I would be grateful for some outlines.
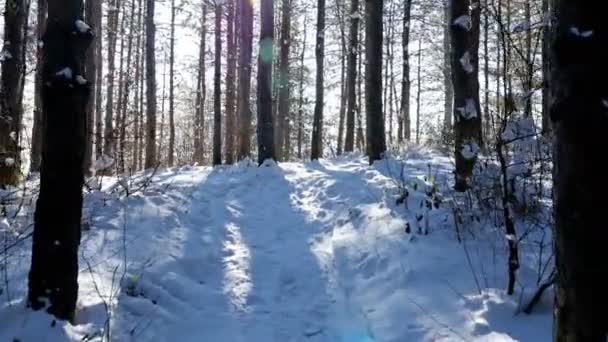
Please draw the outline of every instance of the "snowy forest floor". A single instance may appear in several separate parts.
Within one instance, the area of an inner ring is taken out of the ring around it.
[[[124,180],[105,178],[102,190],[85,194],[84,220],[89,224],[82,236],[79,280],[80,289],[76,324],[54,323],[48,314],[26,310],[25,301],[30,242],[23,243],[6,253],[3,292],[0,299],[0,341],[100,341],[109,334],[112,341],[328,342],[489,341],[549,341],[551,336],[551,294],[547,294],[531,316],[518,313],[535,288],[532,258],[522,257],[518,291],[513,297],[505,295],[505,245],[493,245],[484,238],[465,238],[464,243],[458,243],[448,204],[429,212],[419,206],[423,193],[410,194],[406,205],[396,203],[398,183],[416,184],[431,173],[447,199],[452,166],[449,159],[422,149],[408,153],[402,160],[391,159],[368,166],[365,158],[355,155],[313,162],[271,164],[258,168],[246,163],[228,167],[186,167],[157,171],[148,186],[126,197],[126,189],[145,178],[145,173]],[[429,235],[416,235],[417,224],[428,222]],[[483,278],[480,292],[474,278]],[[412,233],[404,232],[409,221]],[[425,214],[423,221],[415,216]]]

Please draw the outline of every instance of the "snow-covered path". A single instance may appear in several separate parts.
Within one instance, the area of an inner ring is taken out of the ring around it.
[[[22,341],[53,341],[100,340],[99,333],[106,318],[101,299],[114,292],[111,326],[112,341],[325,342],[484,341],[549,341],[550,321],[546,315],[515,318],[516,302],[499,291],[477,294],[460,246],[455,241],[444,209],[427,212],[431,233],[427,236],[404,233],[408,221],[416,231],[416,216],[422,213],[420,194],[411,194],[407,208],[395,204],[395,178],[401,177],[393,164],[387,163],[369,167],[363,157],[346,157],[320,162],[274,164],[258,168],[244,164],[231,167],[209,168],[185,168],[159,173],[150,189],[125,199],[89,199],[87,213],[92,219],[92,229],[83,236],[78,324],[50,332],[42,328],[44,337],[31,331],[45,326],[45,315],[31,315],[13,308],[0,310],[0,320],[10,316],[18,331],[4,331],[0,324],[0,338],[19,336]],[[431,172],[442,183],[449,175],[449,160],[426,154],[403,163],[406,180],[410,185]],[[116,270],[122,263],[125,250],[129,270],[120,286],[116,284]],[[502,283],[490,284],[500,289]],[[493,272],[502,275],[502,268]]]

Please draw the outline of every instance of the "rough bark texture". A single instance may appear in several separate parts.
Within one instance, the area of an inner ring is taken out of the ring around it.
[[[119,23],[120,0],[115,0],[111,2],[108,11],[108,63],[107,86],[106,104],[104,130],[104,146],[103,151],[104,155],[110,158],[114,158],[115,156],[114,119],[114,94],[115,72],[115,58],[116,50],[117,34]]]
[[[603,280],[608,274],[608,265],[605,261],[605,254],[608,243],[605,209],[608,205],[608,183],[603,180],[605,176],[605,135],[608,128],[608,102],[603,84],[608,74],[608,51],[605,47],[608,43],[608,30],[605,17],[608,8],[604,1],[587,2],[572,0],[554,1],[555,21],[553,38],[551,42],[551,117],[555,133],[554,148],[555,251],[557,272],[554,307],[554,342],[596,342],[605,341],[608,331],[608,317],[605,313],[608,297]]]
[[[365,53],[366,57],[365,87],[366,101],[366,121],[367,153],[370,164],[377,160],[381,160],[386,149],[385,127],[382,112],[382,53],[383,31],[382,19],[383,7],[383,0],[366,0],[366,35],[365,39],[366,45]]]
[[[213,154],[212,161],[213,165],[220,165],[222,162],[222,151],[221,104],[221,50],[222,46],[221,33],[221,22],[223,13],[222,10],[222,1],[217,0],[215,4],[215,49],[214,72],[214,119],[213,142]]]
[[[311,159],[314,160],[321,158],[323,154],[323,120],[324,98],[324,74],[325,26],[325,0],[318,0],[317,5],[317,33],[315,53],[316,53],[316,97],[314,112],[312,132],[311,153]]]
[[[274,148],[274,136],[272,108],[272,72],[273,50],[274,27],[273,0],[261,0],[260,7],[261,7],[260,44],[258,63],[258,78],[257,82],[258,92],[258,125],[257,129],[258,145],[258,162],[260,165],[267,159],[271,159],[276,160]]]
[[[30,165],[30,171],[35,172],[40,171],[42,144],[42,131],[43,127],[42,106],[41,94],[42,88],[42,46],[37,43],[36,50],[36,65],[34,99],[33,124],[31,138]],[[36,33],[37,41],[41,41],[46,27],[47,0],[37,0],[37,24]]]
[[[279,62],[278,88],[278,104],[277,127],[280,134],[276,143],[277,146],[276,155],[280,160],[288,160],[289,156],[288,143],[288,122],[290,107],[290,94],[289,83],[290,79],[289,56],[291,41],[291,0],[282,0],[282,10],[281,33]]]
[[[227,0],[227,25],[226,29],[227,43],[227,59],[226,84],[226,89],[225,112],[226,117],[225,134],[225,158],[226,164],[230,164],[234,163],[235,157],[235,143],[236,107],[235,96],[236,52],[235,29],[235,7],[234,0]]]
[[[451,26],[452,68],[452,81],[454,89],[454,113],[455,123],[454,127],[455,141],[455,156],[456,164],[455,175],[456,179],[455,190],[462,191],[466,189],[468,179],[471,175],[477,159],[476,153],[481,144],[481,110],[479,100],[478,62],[479,26],[479,6],[470,11],[470,0],[456,0],[452,1],[450,22]],[[463,16],[467,17],[471,25],[461,24]]]
[[[195,109],[194,146],[194,152],[193,161],[202,165],[204,162],[204,141],[205,115],[205,97],[206,93],[205,80],[205,67],[206,34],[207,30],[206,26],[207,10],[207,5],[203,3],[202,9],[201,29],[199,47],[199,54]]]
[[[176,11],[175,0],[171,0],[171,12],[170,35],[170,43],[169,66],[169,137],[168,158],[167,163],[170,167],[174,165],[175,161],[175,124],[174,113],[175,107],[174,84],[175,74],[174,76],[175,53],[175,23]]]
[[[251,150],[251,124],[252,118],[250,101],[251,85],[252,46],[253,32],[253,10],[251,1],[247,0],[240,0],[240,18],[239,34],[240,38],[239,61],[239,90],[238,107],[239,111],[238,116],[239,117],[238,124],[239,127],[238,132],[239,137],[238,141],[239,145],[237,158],[241,160],[250,156]]]
[[[145,169],[152,168],[157,166],[156,144],[156,71],[155,44],[155,29],[154,16],[155,0],[146,0],[146,63],[146,127],[145,148],[146,152],[145,157]]]
[[[4,17],[4,42],[2,48],[0,86],[0,187],[7,185],[16,185],[20,177],[20,135],[23,112],[23,87],[25,80],[25,62],[24,57],[25,41],[24,30],[28,12],[27,2],[23,0],[11,0],[6,2],[6,7]]]
[[[359,12],[359,0],[351,0],[350,14],[349,41],[347,64],[347,74],[346,83],[351,86],[347,88],[347,100],[346,123],[346,130],[344,148],[344,152],[352,152],[354,149],[355,127],[355,113],[357,105],[356,100],[356,90],[355,86],[357,78],[357,56],[359,41],[359,23],[360,19]]]
[[[92,29],[95,36],[93,44],[94,47],[87,50],[85,70],[85,76],[94,90],[97,83],[97,62],[98,62],[96,45],[98,40],[102,39],[101,34],[101,30],[102,10],[101,1],[87,1],[85,9],[85,19],[87,23]],[[86,176],[91,175],[91,170],[93,154],[93,144],[95,133],[95,114],[96,102],[101,100],[96,97],[96,91],[92,91],[89,97],[86,109],[86,133],[85,154],[83,166],[83,170]]]
[[[86,132],[85,121],[86,106],[90,85],[78,81],[84,71],[85,51],[93,37],[92,31],[82,32],[75,25],[76,21],[82,18],[82,0],[50,0],[48,10],[48,26],[44,36],[43,75],[44,84],[43,93],[43,111],[45,118],[44,137],[40,183],[40,192],[36,208],[28,292],[28,305],[36,311],[46,306],[44,299],[49,298],[50,305],[46,310],[60,319],[73,319],[78,293],[78,248],[80,241],[80,226],[82,210],[82,198],[84,145]]]

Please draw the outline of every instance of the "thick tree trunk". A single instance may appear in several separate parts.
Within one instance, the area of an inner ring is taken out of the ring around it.
[[[366,0],[366,35],[365,39],[366,45],[365,53],[366,59],[365,85],[366,111],[366,130],[367,150],[370,166],[374,161],[382,159],[386,149],[385,125],[383,120],[382,87],[382,52],[383,32],[382,17],[384,0]]]
[[[250,156],[251,150],[251,126],[252,117],[250,104],[251,84],[252,49],[253,29],[253,9],[251,1],[247,0],[240,0],[240,24],[239,33],[240,37],[239,62],[239,90],[238,107],[239,111],[238,116],[238,132],[239,138],[238,159],[241,160]]]
[[[201,31],[200,35],[199,50],[198,72],[197,77],[196,99],[195,108],[194,147],[194,154],[193,161],[200,165],[204,164],[204,147],[205,107],[205,94],[206,90],[205,83],[205,72],[206,68],[205,64],[206,42],[206,34],[207,30],[206,26],[207,10],[207,5],[203,3],[202,8]]]
[[[155,0],[146,0],[147,5],[146,8],[146,70],[146,130],[145,145],[146,149],[145,164],[146,169],[157,167],[156,142],[156,79],[155,36],[154,10],[155,6]]]
[[[258,142],[258,162],[260,165],[267,159],[271,159],[276,160],[273,141],[274,135],[272,111],[272,72],[273,50],[274,28],[273,0],[261,0],[260,7],[261,7],[260,42],[258,64],[258,80],[257,84],[258,90],[258,126],[257,130]]]
[[[444,98],[444,117],[443,121],[444,131],[449,132],[452,128],[453,106],[454,97],[453,92],[451,69],[451,58],[450,25],[450,8],[451,0],[444,0],[444,20],[445,22],[443,26],[443,55],[444,59],[443,68]]]
[[[290,79],[289,56],[291,41],[291,0],[282,0],[282,12],[280,50],[279,62],[278,91],[278,107],[277,124],[278,132],[283,134],[278,135],[276,155],[280,160],[287,160],[289,157],[289,150],[287,149],[288,141],[288,121],[290,105],[290,94],[289,83]]]
[[[324,98],[324,74],[325,26],[325,0],[318,0],[317,5],[317,33],[315,53],[316,53],[316,96],[313,121],[311,149],[311,159],[315,160],[323,157],[323,120]]]
[[[212,161],[213,165],[220,165],[222,162],[221,150],[222,152],[221,115],[221,50],[222,46],[221,31],[221,22],[223,13],[222,8],[222,0],[216,0],[215,7],[215,49],[214,72],[214,119],[213,142],[213,156]]]
[[[37,44],[36,49],[36,65],[34,97],[34,101],[33,124],[31,138],[30,171],[35,172],[40,171],[41,156],[42,150],[42,133],[43,127],[42,104],[41,96],[42,86],[42,48],[41,44]],[[37,0],[37,21],[36,36],[39,43],[42,39],[46,26],[47,0]]]
[[[455,189],[463,192],[467,187],[467,183],[477,159],[477,154],[481,145],[481,110],[479,100],[478,61],[479,27],[479,6],[475,6],[470,10],[471,4],[469,0],[452,0],[450,23],[451,27],[452,65],[452,81],[454,89],[454,113],[455,123],[454,127],[455,141],[456,178]]]
[[[22,0],[6,1],[6,9],[4,15],[4,41],[0,58],[1,67],[0,86],[0,187],[7,185],[15,185],[19,182],[21,158],[20,137],[23,110],[23,87],[25,80],[25,49],[25,36],[24,31],[29,9],[27,1]]]
[[[86,106],[90,85],[82,76],[84,69],[85,51],[93,37],[92,31],[83,29],[79,21],[82,17],[82,0],[50,0],[48,10],[48,26],[44,36],[43,63],[43,111],[45,118],[44,137],[40,183],[40,191],[36,208],[32,250],[31,267],[29,275],[28,304],[35,310],[43,309],[46,304],[45,299],[49,299],[50,307],[46,310],[60,319],[73,320],[76,306],[78,290],[78,248],[80,241],[80,226],[82,210],[83,161],[86,136]]]
[[[174,87],[174,82],[175,74],[174,76],[175,53],[175,26],[176,10],[175,0],[171,0],[171,12],[170,35],[170,44],[169,67],[169,137],[168,158],[167,163],[169,167],[173,166],[175,163],[175,125],[174,112],[175,108]]]
[[[228,165],[234,163],[235,157],[235,146],[236,104],[235,77],[236,71],[236,52],[235,29],[235,0],[227,0],[227,9],[228,13],[227,18],[227,26],[226,30],[227,42],[227,61],[226,84],[226,89],[225,112],[226,117],[225,134],[225,160]]]
[[[608,242],[605,209],[608,205],[608,183],[603,181],[606,150],[605,134],[608,127],[608,102],[604,87],[597,87],[605,81],[608,70],[607,59],[608,29],[606,25],[606,3],[602,1],[588,2],[572,0],[555,1],[555,22],[552,28],[554,34],[551,44],[551,117],[555,133],[554,148],[555,251],[557,271],[554,306],[554,342],[603,342],[608,334],[608,322],[605,310],[608,303],[608,297],[603,280],[608,274],[608,265],[605,261],[605,253]]]
[[[347,86],[347,100],[346,123],[346,130],[344,148],[344,152],[352,152],[354,149],[355,137],[355,115],[357,104],[355,83],[357,82],[357,62],[359,43],[359,24],[360,20],[359,5],[359,0],[351,0],[350,14],[349,17],[350,22],[349,33],[349,41],[347,65],[347,75],[346,84],[351,86]]]

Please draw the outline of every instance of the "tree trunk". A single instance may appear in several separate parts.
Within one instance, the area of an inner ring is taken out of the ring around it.
[[[146,12],[146,132],[145,145],[146,149],[145,162],[145,169],[153,168],[157,166],[156,146],[156,75],[155,40],[155,30],[154,16],[155,0],[146,0],[147,5]]]
[[[124,149],[120,142],[119,138],[124,129],[124,119],[122,111],[122,102],[124,91],[124,81],[125,77],[124,66],[125,36],[126,16],[127,14],[126,5],[120,23],[120,41],[119,66],[119,72],[118,91],[115,111],[116,111],[115,133],[119,133],[113,136],[115,140],[114,145],[117,151],[116,156],[116,169],[120,174],[124,168],[124,164],[121,165],[122,157],[124,153]]]
[[[549,4],[549,0],[542,0],[542,6],[543,22],[546,24],[543,26],[542,47],[542,125],[542,130],[543,134],[551,133],[550,105],[551,101],[550,82],[550,41],[551,37],[550,32],[551,30],[548,24],[550,22],[551,14],[551,10]]]
[[[85,4],[85,18],[87,23],[92,29],[95,35],[93,48],[87,49],[85,72],[85,76],[95,91],[91,92],[86,110],[86,137],[85,154],[83,168],[85,176],[89,176],[91,171],[93,152],[93,144],[95,133],[95,114],[96,102],[102,100],[96,97],[97,74],[98,60],[97,56],[98,50],[94,47],[98,44],[97,41],[102,39],[101,34],[101,16],[102,10],[100,1],[87,1]],[[40,8],[39,11],[39,18],[40,16]]]
[[[139,142],[140,138],[140,124],[139,120],[140,112],[139,104],[140,100],[140,86],[143,73],[141,66],[141,59],[143,58],[142,47],[142,37],[140,31],[142,22],[143,6],[143,0],[138,0],[138,10],[136,27],[138,32],[137,34],[135,46],[135,70],[134,83],[135,87],[134,92],[134,115],[133,144],[134,148],[131,169],[132,171],[136,171],[139,169],[138,158],[140,151],[140,146]]]
[[[340,56],[340,96],[339,121],[337,147],[337,154],[340,155],[343,153],[344,137],[344,131],[346,108],[346,95],[347,91],[346,74],[346,68],[347,50],[345,26],[344,8],[342,2],[338,1],[336,4],[337,19],[339,23],[341,51]]]
[[[305,15],[304,21],[302,39],[302,46],[300,56],[300,72],[299,91],[299,95],[297,115],[297,155],[298,159],[302,160],[302,150],[304,130],[303,113],[304,96],[305,62],[305,54],[307,46],[307,39],[306,41],[307,33],[307,18]]]
[[[36,64],[34,100],[33,124],[31,138],[30,171],[35,172],[40,171],[42,144],[42,132],[43,128],[42,105],[41,95],[42,87],[42,48],[41,44],[37,44],[36,49]],[[37,0],[37,25],[36,32],[37,42],[41,42],[45,30],[46,24],[47,0]]]
[[[167,163],[170,168],[175,164],[175,128],[174,111],[175,107],[174,90],[174,80],[175,76],[174,74],[175,52],[175,23],[176,11],[175,0],[171,0],[170,46],[169,65],[169,138],[168,159]]]
[[[225,133],[225,159],[227,164],[233,164],[235,159],[235,130],[236,120],[235,85],[236,63],[235,19],[235,0],[228,0],[227,5],[228,16],[227,17],[227,61],[226,84],[226,93],[225,112],[226,118]]]
[[[363,66],[363,55],[364,51],[362,42],[358,46],[358,57],[357,61],[358,65],[357,70],[357,87],[356,114],[357,127],[356,132],[356,146],[359,151],[364,151],[365,139],[363,131],[363,126],[362,113],[363,105],[362,103],[364,98],[363,95],[362,87],[364,75]],[[364,30],[362,28],[359,32],[359,43],[364,41],[363,34]]]
[[[524,93],[524,117],[532,117],[532,99],[533,91],[534,69],[532,55],[532,34],[531,7],[530,0],[525,0],[524,4],[525,22],[526,27],[525,38],[525,49],[524,53],[526,58],[525,63],[525,70],[524,85],[523,89]]]
[[[479,102],[478,59],[479,17],[480,6],[476,6],[470,12],[470,0],[457,0],[452,2],[450,23],[451,27],[452,67],[452,81],[454,89],[454,113],[455,123],[454,127],[455,141],[455,155],[456,165],[455,174],[456,180],[455,187],[456,191],[463,191],[468,187],[467,183],[477,159],[477,154],[481,145],[481,110]]]
[[[198,74],[197,81],[195,111],[194,144],[194,162],[200,165],[204,164],[204,146],[205,108],[205,72],[206,68],[205,64],[206,44],[206,33],[207,5],[203,2],[202,9],[201,30],[199,48]]]
[[[240,36],[239,63],[239,90],[238,107],[239,111],[238,116],[239,118],[238,123],[239,127],[238,132],[239,138],[238,159],[241,160],[250,157],[251,149],[251,125],[252,117],[250,104],[251,84],[252,49],[253,29],[253,9],[251,1],[245,0],[240,0],[240,27],[239,32]]]
[[[104,136],[103,135],[103,105],[102,96],[103,74],[103,49],[102,51],[103,37],[102,18],[103,14],[101,2],[95,2],[95,12],[96,20],[98,24],[97,28],[93,27],[95,33],[95,37],[99,37],[95,41],[93,48],[95,50],[96,66],[95,91],[95,159],[101,159],[103,155]],[[49,0],[41,0],[45,2]]]
[[[46,311],[63,320],[74,320],[78,289],[78,248],[80,241],[80,227],[82,208],[83,163],[86,135],[86,104],[91,85],[82,78],[86,49],[93,37],[91,30],[86,30],[78,23],[82,16],[82,0],[72,0],[66,1],[50,0],[48,10],[48,26],[44,37],[43,62],[43,110],[45,121],[39,196],[36,207],[32,248],[31,267],[29,275],[28,304],[35,310],[42,309],[46,304],[45,299],[49,299],[50,305]]]
[[[604,87],[596,86],[603,83],[608,72],[608,51],[605,47],[608,43],[608,32],[605,21],[606,5],[604,1],[588,2],[569,0],[554,1],[555,22],[552,28],[554,35],[551,41],[551,118],[555,133],[554,148],[555,251],[557,271],[554,306],[554,342],[579,342],[604,341],[608,333],[608,327],[605,309],[608,304],[608,297],[602,280],[608,275],[608,267],[605,261],[605,253],[608,242],[608,232],[604,223],[606,219],[604,210],[608,205],[607,197],[608,183],[601,181],[605,174],[605,133],[608,128],[608,102]]]
[[[0,91],[0,188],[6,185],[17,185],[20,177],[20,151],[20,135],[23,112],[23,87],[25,80],[25,49],[25,30],[29,8],[26,1],[22,0],[6,1],[6,8],[4,18],[4,42],[0,58],[1,66]]]
[[[221,50],[222,46],[221,31],[221,21],[223,13],[222,8],[222,0],[216,0],[215,5],[215,49],[214,72],[214,119],[213,142],[213,156],[212,161],[213,165],[220,165],[222,162],[221,149],[222,151],[221,122]]]
[[[261,0],[260,7],[261,7],[260,42],[258,64],[258,80],[257,84],[258,88],[258,126],[257,130],[258,142],[258,162],[260,166],[266,159],[271,159],[276,160],[274,148],[274,133],[272,115],[272,69],[273,53],[274,25],[273,0]]]
[[[325,41],[324,37],[325,33],[325,0],[318,0],[317,5],[317,33],[315,53],[316,53],[316,93],[312,132],[311,153],[311,159],[316,160],[323,157],[323,120],[324,98],[324,61]]]
[[[443,72],[444,94],[444,117],[443,121],[444,131],[449,132],[452,128],[453,106],[454,99],[452,82],[451,59],[450,25],[450,8],[451,0],[444,0],[444,20],[445,22],[443,26],[443,52],[444,61]]]
[[[121,112],[120,116],[121,120],[120,124],[119,147],[120,145],[119,166],[119,172],[124,173],[125,169],[127,148],[126,150],[126,137],[127,125],[130,125],[130,119],[127,120],[131,84],[133,81],[131,74],[131,65],[133,45],[133,37],[135,34],[135,0],[131,0],[130,16],[129,23],[129,34],[127,38],[127,44],[126,71],[122,81],[124,82],[121,101],[119,101],[120,105],[119,111]]]
[[[402,34],[402,45],[403,65],[401,91],[401,111],[398,126],[398,141],[401,142],[404,140],[409,141],[411,137],[410,103],[410,88],[411,84],[410,79],[409,46],[410,36],[410,30],[411,10],[412,0],[406,0],[405,3]]]
[[[386,148],[385,126],[383,118],[382,89],[382,52],[383,32],[382,17],[384,0],[366,0],[366,35],[365,39],[366,45],[365,53],[366,59],[365,85],[366,111],[366,124],[367,150],[370,166],[374,161],[382,159]]]
[[[484,38],[483,42],[484,54],[484,106],[483,110],[484,126],[483,133],[485,133],[485,137],[490,137],[491,133],[491,126],[489,104],[489,95],[490,91],[489,76],[489,34],[490,24],[488,12],[489,11],[488,4],[488,0],[484,0],[485,2],[483,18],[484,18]]]
[[[344,150],[346,152],[351,152],[354,150],[355,136],[355,113],[357,105],[356,92],[355,85],[357,81],[357,62],[359,43],[359,23],[360,19],[359,6],[359,0],[351,0],[350,14],[349,43],[347,65],[347,77],[346,81],[347,89],[346,133],[345,137]]]
[[[422,81],[421,77],[421,73],[422,65],[421,67],[422,45],[422,39],[419,39],[418,43],[417,68],[417,82],[416,105],[416,133],[415,138],[416,144],[420,144],[420,135],[421,131],[420,129],[421,123],[421,119],[420,115],[421,111],[421,97],[422,89],[421,85]]]
[[[106,157],[114,159],[115,155],[115,150],[114,127],[113,123],[114,93],[115,63],[115,57],[117,36],[117,32],[119,25],[120,0],[114,0],[110,5],[108,11],[108,64],[107,87],[106,107],[104,131],[104,147],[103,152]]]
[[[290,95],[289,82],[290,78],[289,61],[289,55],[291,40],[291,0],[282,0],[282,12],[280,49],[279,64],[279,72],[277,85],[278,89],[278,106],[277,125],[278,133],[283,133],[278,136],[276,155],[280,160],[287,160],[289,156],[289,152],[287,148],[288,142],[288,121],[290,104],[289,101]]]

